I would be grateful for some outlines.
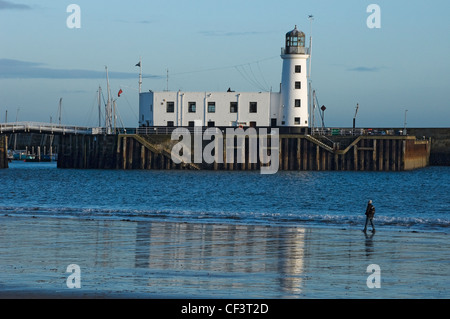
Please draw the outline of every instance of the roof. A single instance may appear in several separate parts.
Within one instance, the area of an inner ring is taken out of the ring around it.
[[[302,33],[304,32],[298,30],[296,25],[295,24],[295,28],[291,31],[287,33],[286,32],[286,37],[305,37],[305,33]]]

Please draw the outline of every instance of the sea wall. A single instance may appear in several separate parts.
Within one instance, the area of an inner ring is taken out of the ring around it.
[[[425,139],[431,138],[431,145],[432,145],[430,154],[429,165],[436,166],[450,166],[450,128],[408,128],[407,131],[408,134],[416,137],[419,139],[423,139],[425,136]]]
[[[0,169],[8,168],[8,162],[7,151],[8,147],[7,146],[7,136],[5,135],[0,135]]]
[[[59,141],[58,168],[130,169],[176,169],[231,170],[258,170],[265,166],[269,166],[274,162],[277,155],[277,170],[299,170],[306,171],[337,170],[360,171],[400,171],[421,168],[429,165],[430,150],[431,144],[430,140],[418,140],[412,136],[378,136],[338,137],[331,141],[318,136],[314,137],[307,135],[280,135],[277,143],[273,143],[267,138],[268,145],[252,144],[248,136],[242,146],[236,143],[231,148],[224,143],[214,144],[215,161],[207,163],[204,159],[199,163],[194,142],[190,151],[190,160],[182,162],[173,161],[172,149],[178,141],[172,141],[170,135],[130,135],[69,135],[61,136]],[[260,154],[261,150],[273,159],[269,164],[262,162],[260,157],[255,161],[251,154]],[[201,143],[200,155],[207,145],[213,142],[209,140]],[[245,150],[240,153],[239,149]]]

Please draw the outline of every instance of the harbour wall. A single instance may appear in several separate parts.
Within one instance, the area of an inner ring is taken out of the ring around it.
[[[7,137],[6,135],[0,135],[0,169],[8,168],[8,160],[7,153],[8,148]]]
[[[429,140],[431,137],[431,147],[429,161],[429,166],[450,165],[450,128],[407,128],[407,135],[414,136],[419,140]],[[6,134],[8,147],[9,150],[26,150],[30,153],[36,152],[39,147],[42,154],[52,152],[55,154],[60,153],[58,148],[60,144],[59,139],[61,135],[57,135],[36,133],[11,133]],[[397,132],[404,129],[402,128],[393,128],[389,131]],[[389,130],[385,128],[378,128],[378,132],[387,131]],[[335,140],[337,139],[333,136],[329,137]],[[344,137],[340,137],[340,139],[345,139]]]
[[[450,128],[408,128],[407,131],[408,135],[416,136],[418,139],[429,138],[431,139],[431,146],[432,144],[430,155],[430,165],[435,166],[450,166]]]
[[[58,168],[110,169],[184,169],[207,170],[258,170],[267,165],[258,160],[254,161],[251,157],[251,147],[257,147],[256,154],[260,154],[261,149],[274,159],[276,155],[278,160],[278,170],[325,171],[401,171],[422,168],[429,165],[431,143],[430,139],[419,140],[414,136],[377,136],[333,137],[333,141],[326,137],[294,134],[290,135],[286,134],[279,135],[278,148],[271,144],[269,138],[267,145],[252,144],[249,137],[245,138],[245,147],[237,145],[237,140],[233,147],[229,147],[225,144],[215,144],[216,159],[213,163],[195,162],[195,143],[190,150],[190,163],[177,163],[173,161],[171,152],[174,146],[179,141],[172,141],[170,135],[145,135],[130,134],[126,135],[61,135],[59,141]],[[213,141],[203,141],[202,150]],[[243,152],[238,151],[240,146]]]

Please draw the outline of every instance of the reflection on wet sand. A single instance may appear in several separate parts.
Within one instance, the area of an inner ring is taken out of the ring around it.
[[[276,227],[249,225],[184,223],[148,221],[140,222],[109,220],[58,219],[54,218],[31,218],[0,216],[0,297],[17,296],[104,296],[120,296],[134,298],[273,298],[412,298],[449,298],[448,263],[450,252],[447,235],[436,233],[389,232],[381,230],[374,236],[365,237],[360,230],[324,228]],[[367,284],[367,266],[375,263],[381,267],[381,289],[368,289]],[[65,285],[69,275],[66,270],[69,264],[78,264],[81,270],[81,289],[70,289]]]
[[[288,294],[297,294],[301,292],[303,279],[305,230],[301,228],[277,228],[257,226],[204,224],[172,223],[157,223],[141,222],[137,224],[136,239],[135,268],[144,268],[154,271],[173,275],[156,280],[161,280],[160,284],[175,286],[181,285],[195,287],[200,290],[227,289],[257,289],[267,285],[267,281],[279,286],[279,290]],[[150,277],[148,281],[149,285],[155,285],[155,279]]]

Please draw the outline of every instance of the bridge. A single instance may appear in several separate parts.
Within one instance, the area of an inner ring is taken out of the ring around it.
[[[99,134],[94,130],[97,128],[82,127],[78,126],[64,125],[52,123],[30,122],[12,122],[8,123],[0,123],[0,134],[7,133],[31,133],[54,134]]]

